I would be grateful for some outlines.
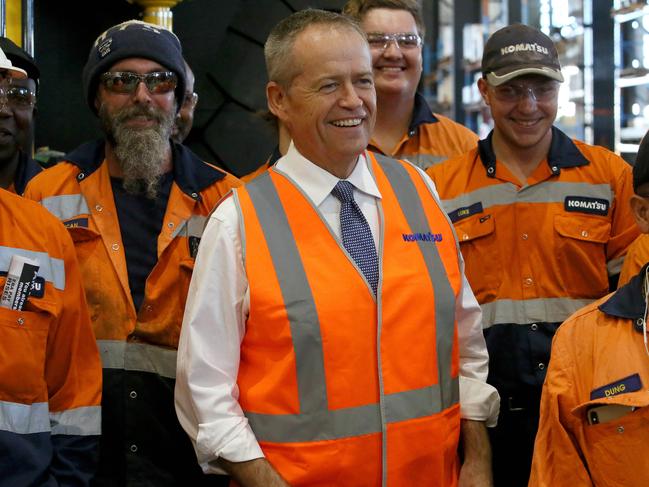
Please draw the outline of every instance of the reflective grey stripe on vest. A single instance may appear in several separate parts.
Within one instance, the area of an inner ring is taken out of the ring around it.
[[[192,215],[189,219],[184,221],[177,226],[172,238],[179,236],[188,237],[201,237],[204,229],[207,218],[206,216],[198,215]]]
[[[539,299],[520,300],[502,299],[487,303],[481,304],[483,316],[483,329],[496,324],[529,324],[541,322],[564,322],[571,314],[594,301],[593,299],[551,298],[537,298]]]
[[[164,348],[154,345],[141,343],[110,340],[96,340],[102,361],[103,368],[108,369],[116,369],[154,373],[167,378],[175,379],[176,371],[176,358],[177,354],[176,350]]]
[[[51,257],[45,252],[40,252],[27,250],[19,248],[0,246],[0,271],[7,272],[10,266],[11,260],[14,255],[19,255],[31,259],[37,260],[40,266],[37,275],[41,277],[46,281],[52,283],[55,288],[61,290],[65,290],[65,262],[61,259]]]
[[[51,429],[53,435],[61,434],[62,435],[88,436],[101,434],[101,406],[90,406],[88,407],[81,407],[60,412],[50,413]]]
[[[29,405],[4,401],[0,401],[0,430],[20,434],[28,434],[48,432],[51,430],[48,403],[44,402]]]
[[[566,196],[577,196],[604,199],[611,205],[615,196],[609,184],[572,183],[564,182],[553,182],[547,181],[541,183],[525,187],[519,190],[511,183],[506,183],[487,186],[474,191],[463,194],[455,198],[443,200],[443,204],[447,213],[478,203],[485,209],[498,205],[508,205],[516,203],[564,203]]]
[[[382,432],[382,425],[379,404],[373,404],[336,410],[328,410],[322,342],[319,323],[314,300],[299,253],[278,194],[269,173],[264,173],[246,186],[268,245],[286,308],[292,335],[297,368],[298,396],[300,407],[300,414],[273,415],[245,412],[257,440],[273,442],[301,442],[334,439]],[[423,389],[387,395],[384,399],[387,422],[401,421],[429,415],[442,411],[443,396],[437,384]],[[450,384],[450,388],[459,388],[456,380]],[[450,363],[444,369],[450,373]]]
[[[41,200],[41,204],[62,221],[65,221],[77,216],[91,213],[90,212],[86,200],[82,194],[73,194],[69,195],[63,195],[47,197]]]
[[[455,295],[447,276],[436,245],[418,239],[418,246],[423,256],[434,292],[436,334],[436,342],[438,361],[439,383],[441,388],[442,410],[447,408],[458,402],[459,396],[459,382],[452,380],[451,373],[453,342],[455,334]],[[423,205],[415,186],[405,167],[399,162],[377,154],[376,159],[389,180],[412,233],[426,233],[438,230],[431,229],[425,214]]]
[[[422,169],[425,169],[432,166],[440,163],[448,159],[449,157],[444,155],[422,154],[412,154],[408,155],[403,155],[399,156],[399,159],[403,159],[408,161]]]

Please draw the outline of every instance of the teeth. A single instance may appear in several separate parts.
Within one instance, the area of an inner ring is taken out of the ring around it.
[[[362,120],[360,118],[356,118],[354,119],[350,119],[335,121],[332,122],[332,124],[338,127],[352,127],[360,125],[360,124]]]
[[[533,125],[538,121],[534,120],[530,121],[526,121],[518,120],[517,123],[524,126],[531,126]]]
[[[402,68],[400,67],[382,67],[381,70],[386,71],[391,71],[398,72],[402,70]]]

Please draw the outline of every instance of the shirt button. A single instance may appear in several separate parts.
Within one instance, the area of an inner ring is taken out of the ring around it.
[[[468,234],[464,234],[462,238],[464,239],[462,240],[467,240],[469,239],[469,235]]]
[[[170,228],[173,228],[174,227],[174,223],[172,222],[170,222],[166,225]]]
[[[99,204],[98,203],[95,207],[95,208],[97,212],[101,212],[103,209],[103,207]]]
[[[85,177],[85,173],[82,172],[77,175],[77,178],[79,181],[84,179]]]
[[[536,331],[538,329],[538,325],[536,323],[532,323],[530,327],[532,331]]]
[[[151,312],[153,309],[154,308],[150,305],[146,305],[145,308],[145,309],[147,312]]]
[[[621,434],[624,433],[624,427],[622,426],[618,426],[617,428],[617,432]]]
[[[137,398],[137,392],[135,391],[131,391],[129,394],[130,398],[134,399]]]
[[[119,245],[120,244],[114,243],[111,247],[113,251],[115,251],[119,250]]]
[[[551,169],[552,172],[554,173],[558,172],[558,167],[556,166],[552,166]]]
[[[588,237],[589,234],[588,231],[584,230],[581,232],[581,236],[584,237]]]
[[[523,240],[527,240],[528,239],[528,235],[527,233],[523,233],[521,236]]]
[[[131,446],[130,444],[130,451],[134,453],[137,452],[138,448],[136,444],[132,444]]]
[[[198,194],[196,192],[194,192],[190,194],[192,195],[190,196],[194,199],[197,199],[198,198]]]
[[[541,362],[542,363],[538,363],[537,368],[540,370],[544,370],[545,368],[545,364]]]
[[[524,284],[527,286],[531,286],[533,283],[533,279],[528,277],[524,279]]]
[[[19,325],[23,325],[24,323],[24,319],[21,317],[20,316],[17,320],[17,322]]]

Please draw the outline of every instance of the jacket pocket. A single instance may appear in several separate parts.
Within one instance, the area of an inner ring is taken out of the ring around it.
[[[584,426],[584,444],[582,448],[595,485],[635,487],[646,486],[646,469],[643,457],[649,444],[649,391],[641,391],[633,393],[623,394],[604,399],[598,399],[581,404],[571,414],[578,416]],[[591,408],[596,406],[615,407],[613,406],[635,407],[636,409],[609,421],[596,424],[588,424],[586,415]]]
[[[609,221],[601,218],[574,214],[569,215],[559,214],[554,217],[555,238],[557,261],[559,265],[558,273],[563,287],[569,296],[583,298],[596,298],[605,295],[608,291],[608,279],[606,253],[606,245],[610,239],[611,225]]]
[[[47,385],[45,381],[45,369],[48,334],[54,318],[55,304],[43,299],[28,298],[28,307],[31,311],[21,310],[12,310],[0,306],[0,377],[2,377],[2,392],[6,400],[26,404],[47,401]],[[4,278],[0,285],[4,286]]]
[[[481,213],[454,223],[455,230],[460,244],[460,248],[465,261],[465,273],[473,291],[479,302],[492,301],[497,294],[502,277],[501,258],[501,252],[496,239],[496,224],[494,215]]]

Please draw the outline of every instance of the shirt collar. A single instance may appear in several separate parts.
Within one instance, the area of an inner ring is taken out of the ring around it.
[[[413,112],[408,131],[408,134],[411,138],[415,133],[421,124],[435,123],[439,121],[432,112],[424,96],[417,92],[415,94]]]
[[[553,126],[552,129],[552,139],[550,148],[547,157],[547,162],[550,169],[553,174],[558,174],[562,168],[566,168],[583,166],[589,164],[589,162],[577,147],[572,139],[559,129]],[[496,156],[494,151],[492,142],[493,134],[493,129],[487,137],[478,142],[478,148],[482,162],[486,169],[488,177],[495,177]]]
[[[275,166],[276,170],[284,174],[293,180],[317,207],[322,203],[331,192],[340,179],[302,156],[291,141],[287,154],[279,159]],[[346,180],[353,184],[356,189],[376,198],[381,198],[377,185],[369,169],[367,158],[363,152],[359,157],[357,162],[351,174]]]
[[[174,179],[182,191],[189,195],[196,194],[215,182],[224,178],[227,173],[203,161],[187,147],[181,144],[172,143],[172,151]],[[67,161],[79,167],[86,177],[93,173],[103,162],[105,158],[105,140],[96,140],[83,144],[65,156],[63,160]]]
[[[600,310],[608,315],[620,318],[633,320],[636,330],[642,331],[642,326],[637,327],[636,322],[644,317],[645,307],[645,300],[643,294],[643,283],[649,264],[645,264],[639,273],[635,276],[625,285],[619,289],[607,300],[599,306]]]

